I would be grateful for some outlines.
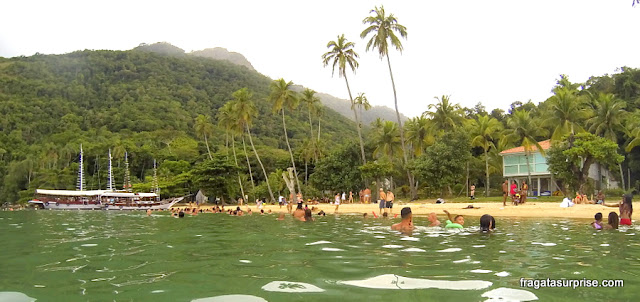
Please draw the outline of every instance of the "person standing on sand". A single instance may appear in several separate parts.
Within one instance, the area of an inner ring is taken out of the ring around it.
[[[385,206],[388,210],[389,208],[389,213],[392,214],[393,203],[395,198],[394,194],[391,190],[387,190],[385,201]]]
[[[475,184],[474,184],[470,186],[470,199],[473,200],[475,199],[475,188],[476,190]]]
[[[359,193],[359,197],[361,205],[363,202],[364,204],[364,190],[360,190]]]
[[[344,203],[346,202],[346,193],[344,192],[342,192],[341,198],[341,202]]]
[[[334,203],[336,206],[335,211],[337,214],[341,201],[341,197],[339,193],[337,193],[335,197],[335,201]],[[344,196],[345,194],[343,193],[342,195]]]
[[[349,196],[348,203],[351,203],[349,204],[353,203],[353,193],[354,192],[350,191]]]
[[[392,225],[390,229],[398,231],[405,233],[410,233],[414,228],[414,226],[412,220],[412,215],[411,208],[409,207],[404,207],[401,211],[401,215],[402,221],[399,223]]]
[[[380,188],[379,191],[379,201],[378,199],[380,214],[382,214],[384,209],[385,209],[385,205],[386,195],[384,192],[383,188]],[[386,214],[386,211],[385,212]]]
[[[503,184],[502,183],[503,199],[503,206],[506,206],[506,202],[508,193],[508,180],[505,180]]]
[[[520,191],[521,197],[521,204],[522,204],[526,203],[528,194],[528,189],[529,189],[527,184],[525,180],[523,180],[522,182],[521,189],[521,193]]]
[[[364,191],[364,202],[365,204],[369,204],[371,201],[371,191],[367,186]]]
[[[512,198],[512,202],[514,200],[517,193],[518,186],[516,181],[514,180],[510,188],[510,194]]]

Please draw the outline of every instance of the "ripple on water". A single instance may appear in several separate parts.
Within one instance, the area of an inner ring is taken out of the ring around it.
[[[406,252],[426,252],[426,250],[418,248],[409,248],[405,249],[401,250],[401,251]]]
[[[333,252],[343,251],[345,250],[338,248],[334,248],[326,247],[321,249],[324,251],[328,251]]]
[[[551,246],[555,246],[558,244],[554,243],[546,243],[532,242],[533,245]]]
[[[419,241],[419,238],[411,237],[403,237],[399,240],[406,241]]]
[[[488,288],[492,285],[493,282],[477,280],[464,280],[460,281],[444,280],[434,280],[415,278],[410,278],[392,274],[386,274],[362,280],[338,281],[338,284],[343,284],[366,288],[385,289],[422,289],[433,288],[455,290],[476,290]]]
[[[383,248],[396,249],[402,248],[405,246],[397,245],[384,245],[382,246]]]
[[[480,296],[485,297],[490,299],[486,301],[529,301],[538,300],[538,297],[534,294],[528,291],[501,287],[484,293]]]
[[[479,273],[484,274],[493,272],[490,270],[480,269],[477,269],[469,271],[472,273]]]
[[[318,241],[310,243],[306,243],[307,246],[315,245],[324,244],[330,244],[333,242],[327,241],[321,240],[323,241]]]
[[[460,248],[447,248],[449,249],[439,250],[437,252],[447,253],[456,252],[463,250]]]
[[[253,262],[249,260],[245,260],[243,259],[238,261],[242,263],[248,263],[246,264],[251,263]]]

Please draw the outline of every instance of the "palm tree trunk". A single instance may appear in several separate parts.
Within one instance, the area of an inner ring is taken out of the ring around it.
[[[244,133],[242,136],[243,149],[245,154],[245,155],[249,172],[250,174],[250,178],[253,190],[254,188],[255,190],[255,184],[250,163],[248,156],[248,151],[247,153],[246,145],[244,137]]]
[[[270,186],[268,176],[259,156],[256,150],[254,145],[249,127],[245,125],[249,138],[250,142],[251,145],[255,155],[260,165],[264,175],[270,196],[272,202],[275,202],[276,199],[274,197],[273,192]]]
[[[205,143],[207,148],[209,159],[212,160],[212,157],[210,149],[208,143],[207,136],[205,133],[204,137]]]
[[[288,138],[288,136],[286,128],[285,115],[285,111],[283,107],[282,109],[282,115],[283,127],[285,136],[285,140],[289,151],[292,164],[295,176],[295,180],[298,188],[298,192],[301,196],[302,194],[301,185],[300,187],[298,175],[292,151]]]
[[[624,192],[625,190],[625,186],[624,175],[622,165],[622,163],[620,163],[619,166],[621,178],[621,187]]]
[[[314,135],[313,134],[313,129],[311,115],[311,111],[309,107],[308,114],[309,121],[310,127],[310,140],[313,140]]]
[[[393,88],[395,109],[399,128],[402,147],[403,157],[404,163],[405,168],[408,164],[408,161],[406,151],[404,133],[402,123],[399,112],[398,107],[397,95],[389,57],[388,54],[386,56],[387,58],[389,70]],[[411,174],[409,169],[407,169],[407,174],[408,180],[410,184],[411,195],[411,199],[415,199],[417,196],[417,192],[415,186],[413,177]]]
[[[527,164],[528,176],[528,184],[531,184],[531,172],[529,158],[529,151],[525,152],[525,156]]]
[[[489,170],[489,166],[488,153],[486,149],[484,150],[485,160],[486,175],[485,192],[485,196],[488,197],[489,197],[489,193],[490,187],[489,183],[490,179]]]
[[[235,147],[235,138],[232,138],[232,143],[234,159],[236,166],[237,167],[239,168],[236,152]],[[242,198],[245,199],[245,194],[239,171],[237,173],[238,180],[240,187],[242,195]]]
[[[360,144],[361,153],[363,164],[367,164],[364,149],[364,145],[361,131],[358,117],[357,112],[355,108],[354,103],[350,89],[350,88],[346,74],[344,75],[345,81],[347,86],[351,104],[354,113],[356,125],[357,130]]]

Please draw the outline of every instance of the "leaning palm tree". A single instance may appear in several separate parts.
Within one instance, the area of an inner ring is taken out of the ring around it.
[[[219,109],[218,114],[219,123],[228,131],[231,132],[231,136],[233,155],[235,164],[239,169],[239,167],[235,145],[235,133],[238,132],[239,128],[235,118],[234,117],[234,109],[235,105],[233,101],[229,101]],[[245,199],[245,193],[244,188],[240,174],[239,170],[237,173],[238,182],[241,190],[242,198]]]
[[[371,34],[372,36],[368,42],[366,47],[366,51],[377,48],[381,60],[386,56],[394,95],[394,101],[400,135],[403,157],[403,162],[406,167],[408,161],[402,124],[398,107],[397,95],[392,71],[390,63],[389,52],[389,45],[402,53],[403,47],[398,36],[395,34],[398,33],[403,38],[407,38],[407,31],[405,26],[399,24],[393,13],[387,16],[382,5],[379,9],[377,6],[369,12],[374,14],[363,19],[363,24],[368,24],[367,28],[363,30],[360,36],[363,39]],[[413,178],[408,168],[406,169],[411,191],[412,198],[416,198],[417,194]]]
[[[322,55],[323,63],[325,67],[331,64],[332,66],[332,76],[335,72],[336,67],[338,67],[339,77],[344,77],[355,118],[356,125],[358,133],[363,164],[366,164],[366,159],[364,149],[364,145],[361,130],[358,126],[359,124],[359,120],[357,112],[353,107],[354,102],[347,77],[346,70],[347,64],[354,73],[359,64],[356,60],[359,56],[352,48],[356,45],[352,42],[348,42],[343,33],[342,35],[338,36],[337,41],[332,41],[328,42],[327,47],[330,51]]]
[[[209,116],[203,115],[197,115],[194,128],[197,136],[204,138],[206,147],[207,147],[208,154],[210,161],[212,158],[210,148],[208,144],[208,139],[213,133],[213,126],[210,122]]]
[[[442,132],[450,131],[455,129],[462,125],[464,121],[463,112],[459,104],[452,104],[448,96],[443,95],[441,98],[435,97],[439,101],[435,104],[429,104],[428,109],[433,111],[425,111],[422,116],[430,118],[435,129],[436,129]]]
[[[302,93],[300,99],[302,103],[306,104],[308,112],[309,123],[310,129],[310,140],[313,140],[314,135],[313,134],[312,116],[312,112],[316,113],[318,110],[317,108],[321,106],[320,99],[315,96],[316,92],[308,88],[306,88]]]
[[[467,123],[468,127],[470,130],[472,140],[471,142],[473,147],[481,147],[484,151],[486,175],[485,194],[488,198],[489,194],[490,181],[489,158],[489,149],[496,149],[494,141],[503,130],[503,124],[496,119],[487,115],[479,116],[476,119],[469,119]]]
[[[543,126],[553,129],[553,133],[551,137],[551,141],[556,141],[561,140],[564,136],[584,131],[582,126],[584,122],[589,116],[589,111],[586,107],[583,99],[577,95],[577,91],[565,86],[554,88],[555,95],[549,98],[545,118],[542,123]]]
[[[520,145],[524,147],[528,173],[528,180],[531,184],[531,175],[530,160],[529,158],[534,147],[542,154],[544,155],[545,152],[536,139],[537,136],[545,136],[548,134],[547,130],[540,126],[540,124],[538,120],[532,118],[529,112],[524,110],[516,110],[508,117],[507,122],[508,127],[505,131],[505,135],[508,139],[520,142]]]
[[[276,200],[268,180],[269,179],[263,164],[253,142],[250,129],[252,124],[253,119],[257,116],[258,112],[256,107],[252,100],[252,94],[246,87],[233,93],[233,96],[237,104],[234,109],[237,119],[248,135],[251,146],[258,162],[263,172],[271,200],[272,201]]]
[[[300,185],[298,175],[292,150],[288,138],[285,119],[285,109],[293,110],[298,106],[299,100],[294,91],[289,88],[294,84],[291,81],[287,82],[281,78],[273,81],[270,86],[271,90],[271,94],[269,95],[269,99],[273,104],[273,112],[281,112],[283,125],[285,141],[287,145],[292,165],[299,194],[303,194]]]

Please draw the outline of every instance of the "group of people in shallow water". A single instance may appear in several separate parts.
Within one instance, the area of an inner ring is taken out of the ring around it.
[[[619,209],[620,215],[615,212],[610,212],[608,216],[608,224],[603,224],[602,220],[604,216],[599,212],[595,214],[595,221],[590,224],[596,229],[618,229],[619,225],[626,225],[631,226],[632,224],[631,217],[633,212],[632,199],[632,194],[624,194],[622,200],[617,204],[606,204],[603,199],[601,205],[608,207],[616,207]]]
[[[401,222],[392,225],[390,229],[406,233],[410,233],[415,227],[412,218],[412,212],[410,207],[404,207],[401,211]],[[464,228],[465,221],[463,215],[452,215],[449,211],[445,210],[444,211],[448,218],[445,222],[444,229],[460,229]],[[480,219],[480,232],[492,232],[495,228],[495,219],[490,214],[484,214]],[[436,227],[441,226],[441,222],[437,219],[437,215],[433,212],[428,215],[429,227]]]

